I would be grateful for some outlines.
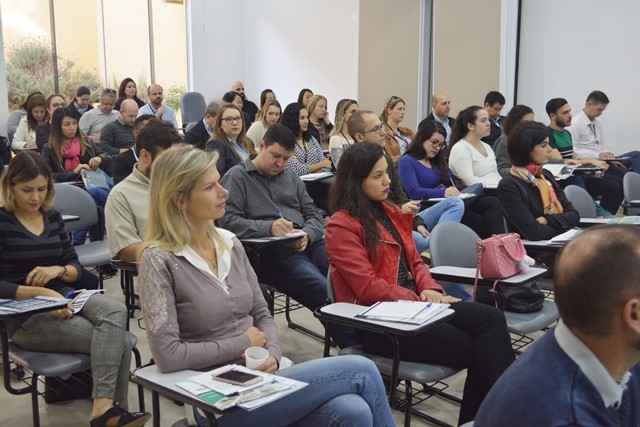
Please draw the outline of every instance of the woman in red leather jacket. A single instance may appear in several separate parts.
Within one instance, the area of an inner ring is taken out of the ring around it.
[[[402,360],[436,364],[468,370],[459,418],[460,425],[473,419],[482,400],[493,384],[514,359],[503,313],[492,307],[476,303],[464,303],[455,298],[443,294],[442,288],[432,277],[416,250],[411,237],[412,217],[387,200],[390,180],[386,172],[387,164],[379,145],[363,142],[352,145],[342,155],[330,196],[330,203],[333,214],[327,225],[326,242],[336,300],[367,305],[386,300],[417,300],[450,303],[455,312],[454,318],[419,335],[400,340]],[[384,335],[359,331],[359,338],[366,351],[392,358],[388,339]]]

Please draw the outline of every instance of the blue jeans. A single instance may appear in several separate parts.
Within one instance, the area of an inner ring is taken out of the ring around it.
[[[109,192],[102,188],[93,188],[86,190],[93,198],[96,203],[98,212],[98,223],[88,228],[91,242],[96,241],[104,240],[105,224],[105,219],[104,210],[108,198]],[[80,245],[84,244],[86,239],[87,229],[82,229],[74,231],[73,235],[73,245]]]
[[[630,157],[631,165],[631,169],[635,172],[640,173],[640,151],[633,151],[621,155],[617,157]]]
[[[424,210],[418,214],[424,221],[428,231],[431,231],[437,224],[445,222],[459,222],[464,214],[465,210],[464,203],[460,198],[454,197],[450,197]],[[424,237],[416,231],[412,231],[412,237],[419,253],[421,253],[429,247],[430,237]]]
[[[284,426],[325,427],[339,426],[348,427],[391,427],[395,425],[386,397],[385,388],[375,365],[368,359],[358,356],[338,356],[305,362],[280,371],[277,375],[309,383],[306,387],[283,398],[252,411],[239,410],[220,417],[217,422],[220,427],[231,426]]]

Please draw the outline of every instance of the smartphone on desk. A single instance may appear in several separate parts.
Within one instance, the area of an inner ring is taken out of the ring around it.
[[[212,379],[218,381],[240,386],[245,387],[261,382],[263,378],[262,376],[240,371],[232,369],[216,375],[212,375]]]

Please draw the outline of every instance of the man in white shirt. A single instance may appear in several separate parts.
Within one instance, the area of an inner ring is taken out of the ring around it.
[[[78,124],[84,135],[96,143],[99,143],[101,137],[100,132],[105,125],[118,119],[119,115],[118,112],[113,110],[116,100],[116,92],[112,89],[104,89],[100,96],[100,101],[98,107],[84,113],[80,119]]]
[[[557,261],[554,278],[555,301],[560,312],[561,320],[556,328],[548,332],[506,370],[485,398],[475,420],[474,427],[531,426],[640,426],[640,291],[640,228],[632,225],[606,225],[588,229],[566,245]]]
[[[572,123],[567,129],[571,134],[575,156],[578,159],[592,159],[609,160],[617,157],[606,144],[602,125],[598,118],[605,110],[609,102],[607,95],[600,91],[593,91],[588,95],[585,106],[581,112],[573,118]],[[629,157],[632,168],[635,172],[640,172],[640,151],[631,151],[618,157]],[[617,175],[624,175],[627,171],[623,168],[619,168]]]
[[[176,129],[178,126],[176,116],[172,108],[163,104],[163,87],[157,84],[151,84],[148,88],[147,92],[148,94],[149,103],[139,109],[138,116],[149,114],[155,115],[155,117],[161,120],[170,122]]]

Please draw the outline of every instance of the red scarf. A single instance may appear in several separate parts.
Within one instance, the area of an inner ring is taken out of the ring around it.
[[[62,156],[64,163],[64,170],[67,171],[74,170],[80,163],[80,156],[81,152],[80,141],[78,137],[74,137],[71,142],[62,146]]]

